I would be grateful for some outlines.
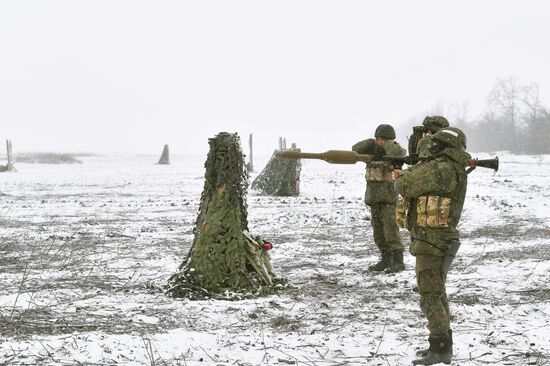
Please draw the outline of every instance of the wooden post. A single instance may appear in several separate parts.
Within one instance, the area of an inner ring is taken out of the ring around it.
[[[251,172],[253,171],[253,136],[251,133],[249,136],[249,162],[247,166],[248,171]]]
[[[12,144],[10,140],[6,140],[7,156],[7,163],[6,170],[10,172],[15,172],[16,170],[13,164],[12,148]]]

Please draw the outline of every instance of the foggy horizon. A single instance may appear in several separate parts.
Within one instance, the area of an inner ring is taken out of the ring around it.
[[[0,142],[10,138],[15,152],[43,152],[159,154],[167,143],[172,154],[206,154],[209,138],[220,132],[238,132],[245,154],[248,150],[248,134],[254,134],[254,155],[270,155],[282,137],[306,151],[350,148],[356,141],[372,136],[378,123],[391,123],[398,129],[398,142],[407,143],[400,127],[432,110],[437,104],[470,103],[469,118],[473,119],[483,111],[488,94],[497,80],[514,76],[520,83],[538,83],[542,104],[550,102],[549,50],[544,46],[550,27],[546,19],[550,5],[542,1],[498,1],[446,3],[434,1],[380,3],[308,1],[267,3],[251,1],[182,3],[174,1],[153,2],[143,1],[0,1]]]

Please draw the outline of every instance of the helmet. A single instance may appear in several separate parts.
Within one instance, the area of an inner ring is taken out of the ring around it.
[[[457,149],[462,150],[466,150],[466,137],[464,133],[460,129],[453,127],[445,127],[440,129],[433,135],[432,140],[439,141],[445,143]]]
[[[449,127],[449,123],[447,119],[445,117],[441,116],[426,116],[422,124],[426,127],[433,133],[437,132],[440,128],[447,127]]]
[[[391,125],[385,124],[381,124],[376,128],[375,135],[376,138],[393,139],[397,138],[396,137],[395,131],[394,129]]]

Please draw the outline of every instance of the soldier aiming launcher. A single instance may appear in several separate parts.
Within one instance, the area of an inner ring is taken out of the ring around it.
[[[414,155],[401,157],[393,156],[384,156],[359,154],[354,151],[340,150],[330,150],[323,153],[308,153],[296,151],[280,151],[276,152],[276,156],[280,158],[293,159],[312,159],[323,160],[331,164],[354,164],[358,162],[363,162],[367,163],[375,161],[385,161],[391,163],[396,169],[401,169],[404,164],[413,165],[419,162],[428,160],[431,158]],[[493,169],[498,172],[499,164],[498,156],[497,158],[481,160],[476,158],[468,160],[468,165],[470,171],[478,167]]]

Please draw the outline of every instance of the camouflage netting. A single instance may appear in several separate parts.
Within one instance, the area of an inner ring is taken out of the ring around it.
[[[179,267],[179,272],[171,276],[168,282],[168,292],[171,296],[195,299],[213,298],[236,299],[261,295],[273,291],[273,274],[268,256],[260,239],[254,240],[248,233],[246,194],[248,183],[248,175],[244,168],[244,157],[241,150],[238,135],[222,132],[213,138],[209,139],[210,149],[205,165],[206,170],[204,188],[201,198],[200,209],[194,230],[194,242],[186,258]]]
[[[297,196],[299,195],[301,164],[299,159],[283,159],[275,156],[276,150],[265,167],[252,183],[251,188],[266,195],[277,196]],[[294,149],[289,150],[296,151],[300,151],[300,149]]]

